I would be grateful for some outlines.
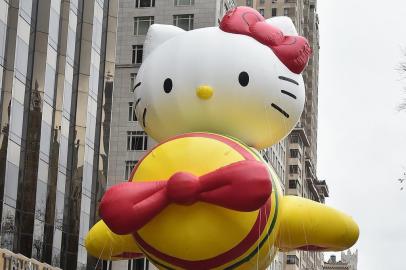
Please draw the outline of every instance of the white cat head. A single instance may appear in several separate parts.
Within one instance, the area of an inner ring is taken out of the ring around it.
[[[270,37],[270,42],[277,43],[282,34],[284,44],[278,44],[272,49],[256,39],[243,33],[239,34],[222,31],[221,29],[234,28],[235,24],[224,19],[220,27],[204,28],[186,32],[174,26],[154,24],[150,27],[144,47],[144,60],[136,79],[136,104],[137,117],[147,133],[157,141],[160,142],[172,136],[188,132],[211,132],[232,136],[258,149],[270,146],[285,137],[296,124],[303,110],[305,93],[303,80],[301,75],[291,71],[282,61],[288,63],[285,59],[293,50],[283,51],[283,45],[288,46],[293,41],[286,38],[279,30]],[[253,32],[260,31],[260,36],[264,32],[262,28],[273,24],[278,26],[286,34],[297,35],[292,22],[287,18],[279,18],[263,21],[266,25],[256,25],[258,29],[253,27],[252,18],[244,17],[244,20]],[[301,61],[300,57],[295,57],[294,63]],[[276,51],[282,48],[282,53]],[[231,27],[226,26],[228,21]]]

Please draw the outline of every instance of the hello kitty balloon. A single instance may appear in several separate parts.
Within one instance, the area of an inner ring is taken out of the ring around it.
[[[256,149],[268,147],[288,134],[300,117],[304,102],[304,84],[300,72],[305,68],[311,51],[306,39],[298,36],[291,20],[285,17],[266,20],[255,10],[247,7],[238,7],[228,12],[217,27],[205,28],[186,32],[174,26],[152,24],[145,43],[144,60],[137,77],[135,87],[137,116],[147,133],[160,143],[140,160],[133,170],[128,182],[111,187],[105,194],[100,204],[99,213],[102,219],[90,231],[86,239],[86,248],[93,256],[107,260],[135,258],[145,256],[159,269],[216,270],[229,269],[250,270],[267,268],[278,250],[287,251],[295,249],[317,251],[335,251],[347,249],[358,239],[358,227],[351,217],[317,202],[294,196],[284,196],[278,175],[262,158]]]
[[[303,110],[305,90],[301,72],[304,68],[310,54],[310,49],[306,40],[298,36],[291,20],[287,17],[265,20],[256,13],[236,14],[236,9],[225,16],[219,27],[204,28],[186,32],[174,26],[153,24],[148,32],[144,50],[144,60],[136,79],[136,112],[146,132],[157,141],[161,142],[175,135],[195,131],[213,132],[234,137],[258,149],[268,147],[285,137],[296,124]],[[273,25],[281,26],[284,33]]]

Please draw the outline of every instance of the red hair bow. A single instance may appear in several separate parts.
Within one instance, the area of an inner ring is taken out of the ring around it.
[[[114,233],[121,234],[127,234],[135,232],[144,226],[171,203],[190,205],[199,201],[213,204],[234,210],[247,212],[259,209],[267,202],[272,191],[271,176],[267,168],[262,162],[245,160],[231,164],[199,177],[185,172],[178,172],[171,176],[168,181],[136,182],[128,182],[116,185],[109,189],[103,197],[99,208],[101,218]]]
[[[299,36],[285,36],[281,30],[274,26],[266,22],[262,15],[257,11],[249,7],[237,7],[227,12],[220,23],[220,29],[226,32],[245,35],[249,36],[272,49],[275,54],[280,60],[285,65],[294,73],[299,74],[303,71],[306,66],[312,51],[307,40],[303,37]]]

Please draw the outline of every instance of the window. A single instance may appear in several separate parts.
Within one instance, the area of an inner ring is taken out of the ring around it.
[[[260,10],[259,8],[259,12],[263,17],[265,13],[265,10],[261,8]]]
[[[194,0],[175,0],[175,6],[189,6],[194,5]]]
[[[292,174],[298,174],[300,170],[298,166],[299,165],[289,165],[289,173]]]
[[[289,180],[289,188],[292,189],[296,189],[299,185],[299,184],[298,180]]]
[[[290,142],[293,143],[299,143],[299,137],[296,135],[291,135],[290,138]]]
[[[137,160],[128,160],[130,161],[125,161],[125,180],[129,180],[129,178],[133,169],[138,162]]]
[[[246,6],[252,7],[253,4],[252,0],[246,0]]]
[[[128,121],[133,122],[137,121],[136,112],[135,107],[136,107],[134,102],[129,102],[128,105],[129,103],[128,109],[129,107],[128,112]]]
[[[271,15],[272,17],[277,16],[277,8],[272,8],[271,11]]]
[[[143,17],[134,17],[134,35],[146,35],[149,28],[154,22],[154,17],[152,16],[147,16]]]
[[[289,16],[290,14],[290,8],[284,8],[284,16]]]
[[[130,73],[130,92],[132,93],[134,92],[135,82],[137,74],[138,73]]]
[[[128,261],[128,270],[149,270],[149,264],[147,259],[143,258],[139,259],[135,259],[131,260]]]
[[[272,0],[272,3],[276,3],[278,1],[276,0]]]
[[[264,5],[265,4],[265,0],[260,0],[259,3],[260,1],[260,5]]]
[[[293,158],[299,158],[299,160],[301,156],[299,150],[297,149],[290,149],[290,157]]]
[[[132,48],[132,63],[134,64],[138,64],[142,63],[143,45],[133,45]]]
[[[155,7],[155,0],[136,0],[136,4],[135,7],[138,8],[142,8]]]
[[[128,131],[127,134],[127,150],[130,151],[139,151],[139,150],[143,151],[147,150],[148,141],[148,137],[146,133],[143,131]]]
[[[186,14],[184,15],[174,15],[173,18],[173,25],[177,26],[187,31],[189,30],[193,30],[193,26],[194,16],[193,14]]]
[[[299,260],[297,256],[295,255],[287,255],[287,264],[294,264],[299,265]]]

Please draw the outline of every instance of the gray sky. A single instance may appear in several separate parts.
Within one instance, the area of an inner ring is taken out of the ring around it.
[[[406,169],[406,112],[398,112],[397,107],[404,96],[402,85],[406,86],[406,79],[402,82],[396,68],[402,58],[402,48],[406,48],[406,0],[379,1],[375,0],[318,0],[321,45],[320,60],[319,108],[318,167],[318,177],[328,181],[331,197],[326,203],[353,216],[360,226],[360,238],[356,246],[359,251],[358,270],[405,270],[404,260],[406,249],[406,186],[404,191],[400,191],[401,184],[396,180],[402,176],[402,165]]]

